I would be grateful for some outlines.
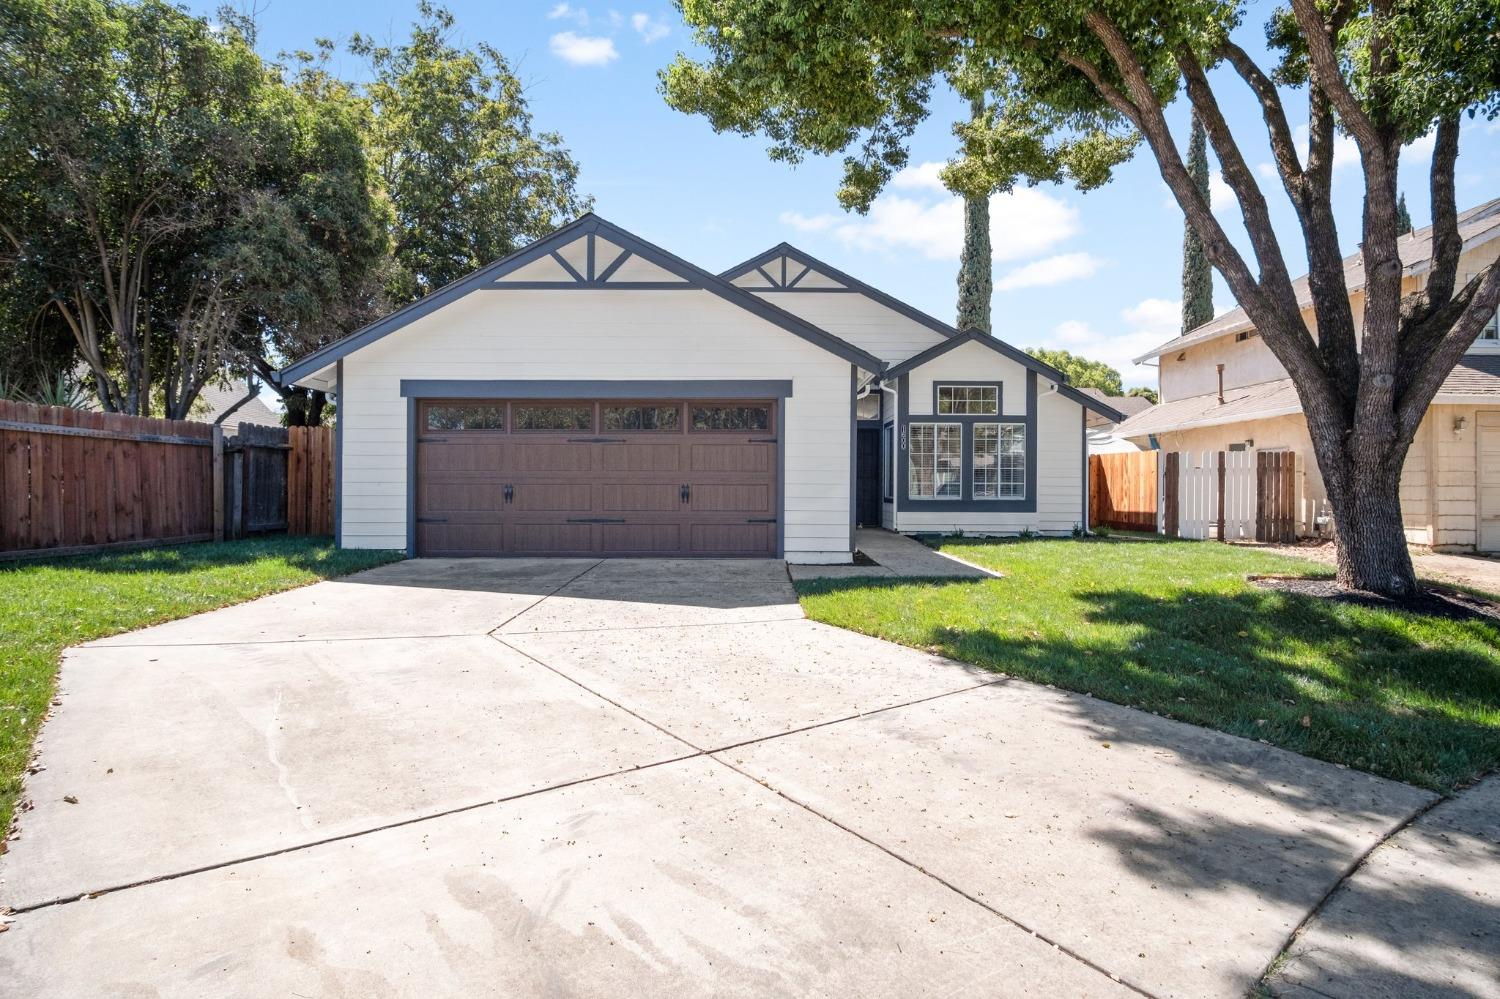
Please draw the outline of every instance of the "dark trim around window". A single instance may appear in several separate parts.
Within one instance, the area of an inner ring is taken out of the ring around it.
[[[901,374],[898,379],[897,460],[897,480],[902,493],[898,508],[903,512],[1002,512],[1033,513],[1037,507],[1037,418],[1038,396],[1036,371],[1026,370],[1026,412],[1018,415],[922,415],[914,417],[909,412],[909,374]],[[1026,440],[1025,468],[1027,495],[1020,499],[975,500],[972,496],[972,426],[976,423],[1015,423],[1025,426]],[[907,491],[909,479],[908,454],[908,431],[911,423],[944,422],[961,424],[962,490],[960,498],[943,500],[911,497]],[[982,384],[965,381],[957,384]],[[936,401],[936,392],[934,387],[934,410]]]

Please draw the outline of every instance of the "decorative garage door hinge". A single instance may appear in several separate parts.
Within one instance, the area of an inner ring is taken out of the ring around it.
[[[417,517],[417,523],[447,523],[449,518],[442,517]]]
[[[581,524],[588,523],[608,524],[617,523],[626,523],[625,518],[568,518],[567,523],[577,523]]]
[[[746,523],[777,523],[777,518],[773,517],[769,518],[747,518]]]

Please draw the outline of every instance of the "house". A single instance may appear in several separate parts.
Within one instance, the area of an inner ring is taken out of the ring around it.
[[[229,434],[240,422],[278,428],[283,425],[280,415],[270,409],[258,393],[251,395],[245,379],[241,378],[221,383],[211,381],[202,388],[189,418],[195,421],[208,423],[223,422]]]
[[[882,524],[896,531],[1065,534],[1086,522],[1086,413],[1120,414],[1068,385],[1061,373],[991,336],[958,331],[784,243],[716,276],[591,214],[287,367],[281,377],[337,396],[337,541],[348,548],[403,548],[415,555],[592,555],[781,556],[795,562],[850,562],[856,524]]]
[[[1088,448],[1090,454],[1120,453],[1137,452],[1143,449],[1139,444],[1119,436],[1115,431],[1121,421],[1113,420],[1100,413],[1090,412],[1086,422],[1089,441]],[[1120,413],[1127,419],[1151,407],[1153,403],[1147,398],[1132,395],[1114,396],[1094,387],[1081,387],[1081,391]]]
[[[1260,338],[1243,310],[1236,308],[1136,359],[1137,363],[1157,361],[1160,403],[1120,424],[1115,433],[1146,447],[1188,452],[1255,449],[1295,451],[1298,463],[1300,532],[1309,535],[1328,532],[1331,513],[1295,388],[1283,367]],[[1441,550],[1500,552],[1500,336],[1494,316],[1481,336],[1442,385],[1416,435],[1406,461],[1400,486],[1407,541]],[[1500,198],[1460,213],[1458,222],[1463,245],[1458,277],[1462,283],[1500,257]],[[1402,236],[1398,246],[1405,271],[1403,295],[1420,289],[1431,257],[1430,227]],[[1363,263],[1355,254],[1343,262],[1357,326],[1363,307]],[[1294,282],[1305,323],[1314,328],[1307,278]]]

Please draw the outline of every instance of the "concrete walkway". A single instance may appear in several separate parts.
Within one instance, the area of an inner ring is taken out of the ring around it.
[[[1499,774],[1435,807],[1374,851],[1367,862],[1344,883],[1299,936],[1268,986],[1274,994],[1312,999],[1443,999],[1447,997],[1500,995],[1500,778]]]
[[[0,863],[0,899],[19,910],[0,942],[0,982],[23,996],[842,995],[1242,996],[1354,862],[1433,799],[1416,789],[1100,701],[1014,680],[803,619],[781,562],[431,561],[403,563],[77,648],[63,661],[60,704],[45,726],[18,837]]]
[[[892,577],[940,579],[978,579],[999,578],[992,571],[939,552],[910,537],[881,529],[861,528],[856,530],[856,549],[877,564],[873,565],[791,565],[788,570],[795,581],[810,579]]]

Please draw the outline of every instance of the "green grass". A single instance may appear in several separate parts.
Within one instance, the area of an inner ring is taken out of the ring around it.
[[[0,838],[8,829],[32,743],[52,698],[60,651],[71,645],[178,618],[396,560],[403,556],[397,552],[336,550],[326,538],[273,537],[221,543],[209,543],[14,563],[0,563]]]
[[[1007,674],[1078,691],[1440,791],[1449,791],[1500,764],[1500,621],[1448,619],[1268,591],[1247,583],[1248,572],[1326,577],[1327,571],[1297,559],[1207,542],[1068,540],[990,542],[946,538],[942,550],[1004,573],[1006,578],[985,581],[827,580],[798,583],[804,609],[816,620],[924,649]]]

